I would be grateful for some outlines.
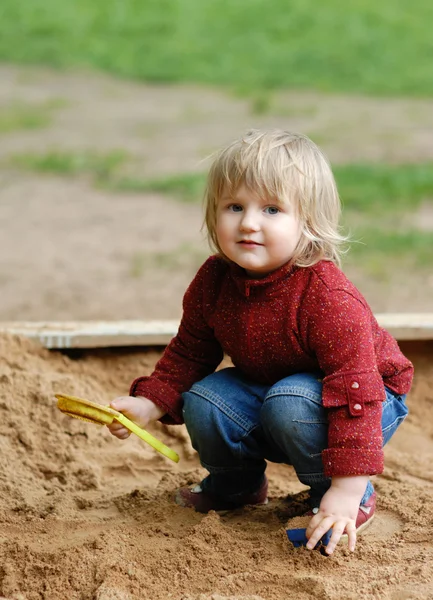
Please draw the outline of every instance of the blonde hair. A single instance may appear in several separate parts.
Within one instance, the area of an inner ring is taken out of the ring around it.
[[[292,258],[292,264],[304,267],[313,265],[323,259],[335,262],[340,266],[340,257],[344,250],[342,246],[348,239],[339,233],[339,222],[341,211],[341,205],[334,177],[328,161],[318,147],[306,135],[279,130],[262,131],[252,130],[217,153],[209,171],[205,196],[205,224],[207,228],[209,242],[213,250],[224,256],[219,246],[216,234],[217,204],[225,189],[232,195],[241,184],[263,197],[274,199],[278,202],[286,201],[294,205],[301,224],[301,236]]]

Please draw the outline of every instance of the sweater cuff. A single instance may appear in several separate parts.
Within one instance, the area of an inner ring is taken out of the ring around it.
[[[341,373],[328,376],[323,379],[323,385],[322,400],[324,408],[338,407],[348,405],[350,416],[362,416],[364,403],[368,403],[378,401],[384,401],[386,397],[383,381],[380,375],[377,371],[362,372],[352,371]],[[353,408],[357,405],[360,405],[361,409]]]
[[[142,396],[150,400],[167,413],[159,420],[165,424],[179,424],[183,423],[182,411],[183,401],[181,395],[176,393],[168,384],[152,378],[151,385],[148,383],[151,377],[141,377],[134,380],[130,388],[129,394],[132,396]]]
[[[383,451],[370,451],[366,449],[349,449],[329,448],[322,451],[322,460],[324,467],[324,472],[327,477],[338,476],[363,475],[373,475],[382,473],[384,466],[384,460]]]

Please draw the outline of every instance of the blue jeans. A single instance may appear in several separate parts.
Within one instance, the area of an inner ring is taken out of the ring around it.
[[[324,475],[321,453],[327,446],[328,415],[322,405],[322,386],[320,374],[300,373],[285,378],[270,387],[249,380],[236,368],[230,367],[214,373],[192,386],[191,390],[183,394],[183,415],[193,446],[199,454],[201,463],[210,473],[201,483],[202,489],[218,498],[235,502],[244,494],[256,491],[263,481],[267,461],[292,465],[300,481],[310,488],[310,499],[312,506],[318,506],[323,495],[330,488],[331,480]],[[408,413],[404,396],[399,396],[385,387],[386,400],[383,404],[382,424],[383,444],[387,443]],[[370,481],[361,502],[365,502],[374,491]]]

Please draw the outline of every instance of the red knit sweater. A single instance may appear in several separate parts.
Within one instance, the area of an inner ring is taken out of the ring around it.
[[[245,375],[258,382],[271,385],[294,373],[322,371],[323,375],[323,405],[328,409],[328,448],[322,453],[326,476],[373,474],[380,473],[383,468],[381,421],[381,403],[385,399],[384,384],[401,395],[410,390],[414,367],[401,353],[395,340],[384,329],[380,328],[363,296],[332,262],[322,261],[311,267],[301,268],[286,265],[262,279],[248,279],[241,268],[215,256],[208,259],[200,269],[184,296],[183,315],[178,333],[168,346],[151,376],[135,379],[129,394],[145,396],[168,412],[162,421],[169,423],[182,423],[182,392],[215,370],[226,353]]]

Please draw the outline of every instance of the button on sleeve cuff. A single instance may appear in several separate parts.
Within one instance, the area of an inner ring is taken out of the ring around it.
[[[363,372],[354,371],[335,374],[325,377],[323,381],[323,391],[322,398],[324,407],[330,408],[348,405],[351,416],[363,416],[364,404],[378,401],[383,402],[386,398],[383,381],[377,370],[373,371]]]

